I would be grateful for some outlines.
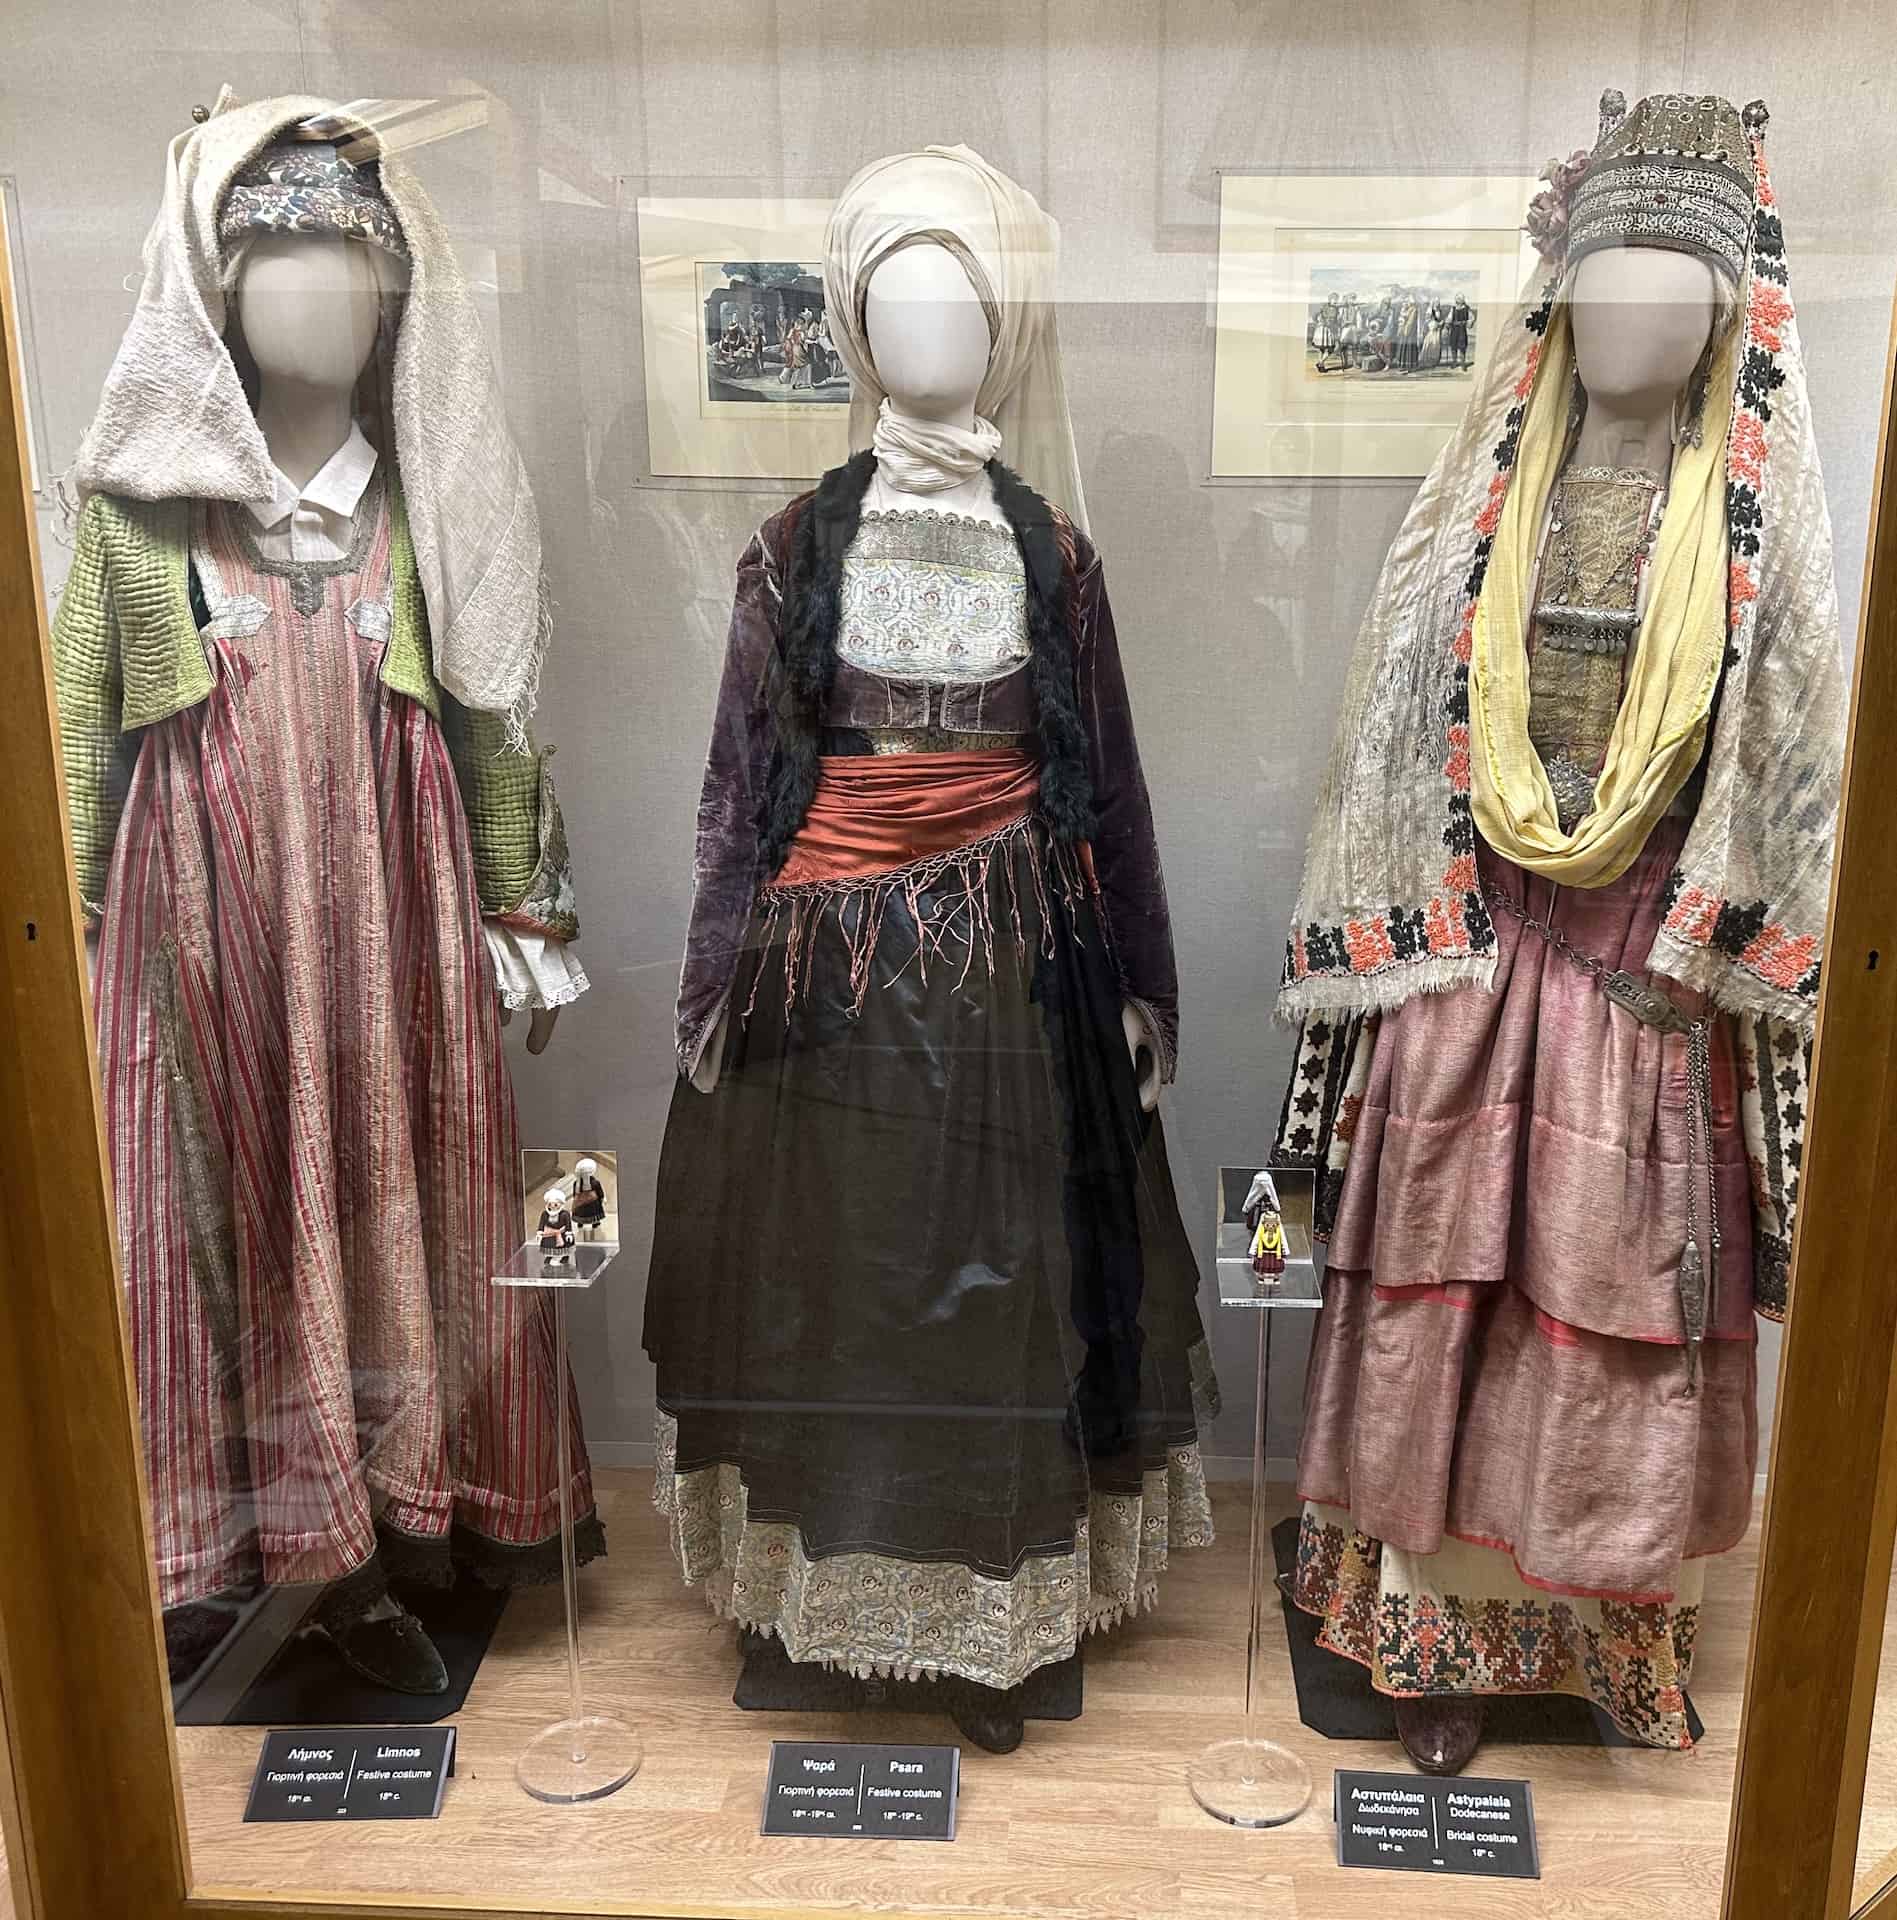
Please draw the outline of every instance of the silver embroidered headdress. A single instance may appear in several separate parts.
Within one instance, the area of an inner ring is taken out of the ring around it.
[[[1748,107],[1745,117],[1728,101],[1712,95],[1659,94],[1643,99],[1629,113],[1624,95],[1613,89],[1602,95],[1600,135],[1572,197],[1567,223],[1567,260],[1570,267],[1592,250],[1627,245],[1662,247],[1703,257],[1737,283],[1743,274],[1756,197],[1756,179],[1748,131],[1755,113],[1763,119],[1763,107]]]

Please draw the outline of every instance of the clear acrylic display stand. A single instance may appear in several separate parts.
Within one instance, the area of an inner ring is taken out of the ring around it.
[[[516,1776],[522,1789],[537,1800],[568,1805],[605,1798],[628,1784],[643,1762],[643,1745],[633,1729],[615,1718],[585,1712],[580,1661],[571,1477],[565,1469],[571,1448],[568,1378],[568,1295],[590,1289],[619,1252],[616,1244],[582,1242],[572,1249],[573,1267],[548,1270],[537,1244],[528,1241],[519,1248],[493,1283],[498,1286],[544,1289],[552,1294],[555,1328],[555,1363],[560,1512],[560,1535],[568,1676],[568,1713],[531,1740],[517,1761]]]
[[[1188,1767],[1188,1782],[1199,1805],[1213,1817],[1235,1826],[1260,1830],[1286,1824],[1304,1810],[1312,1795],[1311,1771],[1296,1754],[1260,1733],[1262,1647],[1268,1609],[1275,1588],[1266,1497],[1266,1444],[1272,1323],[1279,1311],[1313,1311],[1321,1304],[1311,1241],[1313,1174],[1307,1169],[1268,1169],[1278,1190],[1285,1235],[1285,1271],[1273,1280],[1259,1280],[1252,1272],[1243,1204],[1257,1168],[1220,1168],[1216,1263],[1220,1309],[1251,1312],[1257,1323],[1257,1377],[1251,1485],[1249,1607],[1243,1735],[1213,1743]]]

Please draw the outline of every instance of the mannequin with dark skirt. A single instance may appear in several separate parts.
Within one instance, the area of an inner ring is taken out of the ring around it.
[[[861,395],[872,378],[883,398],[870,447],[764,526],[744,558],[700,821],[698,888],[681,998],[680,1070],[661,1164],[647,1325],[661,1405],[659,1497],[684,1574],[749,1636],[775,1639],[793,1664],[840,1669],[893,1705],[939,1706],[989,1752],[1019,1745],[1028,1676],[1073,1655],[1082,1637],[1154,1602],[1170,1551],[1211,1537],[1197,1435],[1213,1398],[1196,1303],[1198,1272],[1177,1213],[1156,1102],[1173,1060],[1177,994],[1156,848],[1097,558],[1073,520],[1001,464],[995,390],[1022,378],[1005,315],[1023,261],[998,236],[1034,203],[960,148],[867,169],[838,205],[826,275],[831,332]]]

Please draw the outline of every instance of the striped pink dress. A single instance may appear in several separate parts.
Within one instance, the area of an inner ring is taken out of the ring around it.
[[[406,1565],[446,1560],[449,1540],[493,1578],[534,1577],[558,1522],[554,1373],[546,1297],[489,1284],[523,1230],[516,1127],[465,817],[438,722],[378,678],[392,609],[388,498],[379,479],[362,498],[352,550],[336,562],[275,565],[261,557],[242,508],[200,506],[191,542],[215,684],[208,698],[142,734],[104,902],[98,1004],[104,1100],[148,1462],[162,1603],[175,1606],[258,1576],[270,1584],[330,1581],[366,1563],[383,1528]],[[576,1411],[571,1471],[576,1512],[593,1508]]]

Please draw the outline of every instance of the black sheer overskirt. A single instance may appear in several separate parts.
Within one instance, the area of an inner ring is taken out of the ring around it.
[[[644,1343],[657,1368],[659,1407],[677,1421],[677,1473],[729,1463],[743,1476],[749,1520],[795,1523],[810,1556],[866,1551],[1011,1577],[1027,1555],[1070,1551],[1091,1493],[1140,1491],[1143,1475],[1198,1438],[1193,1349],[1202,1347],[1197,1268],[1180,1219],[1159,1119],[1141,1112],[1114,969],[1090,890],[1037,824],[1001,843],[972,880],[954,871],[930,886],[825,892],[805,916],[756,912],[736,979],[721,1079],[710,1095],[678,1082],[661,1157]],[[866,988],[850,972],[874,902],[880,906]]]

